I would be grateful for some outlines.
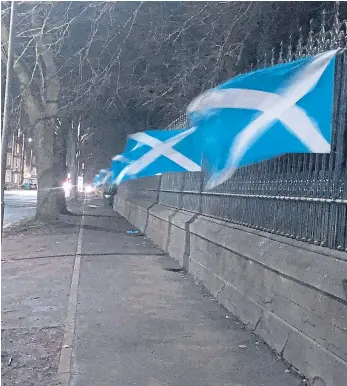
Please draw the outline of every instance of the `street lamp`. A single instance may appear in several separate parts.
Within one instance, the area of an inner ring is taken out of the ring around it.
[[[30,174],[32,171],[32,164],[33,150],[31,146],[30,153],[30,166],[29,164]],[[28,140],[29,143],[32,143],[33,142],[33,138],[29,137]],[[32,175],[29,175],[29,179],[31,176]]]

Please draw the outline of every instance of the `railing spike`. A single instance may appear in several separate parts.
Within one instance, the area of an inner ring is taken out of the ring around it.
[[[278,63],[283,63],[284,59],[283,61],[283,41],[281,41],[280,44],[280,50],[279,54]]]
[[[295,57],[297,58],[301,58],[303,55],[303,39],[302,28],[300,25],[299,32],[299,36],[297,45],[296,50]]]
[[[307,52],[309,55],[313,54],[314,46],[314,38],[313,25],[314,19],[311,19],[310,22],[310,26],[308,38],[307,47]]]
[[[287,61],[290,62],[292,61],[292,54],[293,56],[292,49],[292,34],[290,34],[289,39],[288,51],[287,56]]]
[[[321,26],[319,34],[318,49],[319,50],[323,50],[325,49],[326,35],[326,11],[327,10],[323,9],[322,14],[322,19]]]
[[[271,51],[271,65],[272,67],[275,63],[275,48],[273,47]]]

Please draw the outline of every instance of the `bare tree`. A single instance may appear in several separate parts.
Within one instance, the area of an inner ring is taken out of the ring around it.
[[[20,3],[18,9],[14,70],[19,86],[19,92],[16,98],[25,106],[28,119],[34,136],[38,178],[38,197],[36,214],[38,218],[52,219],[57,217],[60,210],[65,211],[64,200],[59,184],[61,181],[62,169],[56,170],[61,163],[65,164],[65,158],[63,139],[67,134],[66,125],[59,124],[58,118],[62,116],[62,102],[63,98],[61,86],[63,81],[67,81],[64,66],[61,62],[61,51],[73,25],[83,19],[84,14],[94,7],[92,3],[87,3],[78,11],[70,12],[71,3],[66,8],[65,4],[40,2],[38,3]],[[8,32],[5,21],[1,25],[2,59],[5,64],[7,52]],[[5,20],[8,9],[6,5],[2,11],[3,22]],[[64,87],[64,92],[73,94],[70,88]]]
[[[41,217],[54,218],[58,212],[58,186],[64,173],[63,169],[56,171],[57,165],[66,164],[66,151],[61,151],[66,137],[70,136],[68,142],[68,160],[75,179],[75,157],[70,155],[76,151],[74,129],[79,124],[89,128],[83,142],[85,156],[93,167],[109,161],[111,156],[120,151],[128,133],[145,129],[163,127],[183,112],[190,101],[203,90],[212,87],[248,66],[254,58],[254,53],[262,49],[263,41],[267,39],[274,45],[282,35],[294,29],[294,22],[285,20],[283,10],[299,17],[309,5],[296,5],[292,2],[262,4],[255,2],[56,2],[24,2],[19,4],[17,25],[15,70],[18,90],[15,90],[14,111],[20,117],[19,110],[23,105],[35,139],[39,185],[37,214]],[[2,3],[2,60],[6,60],[8,5]],[[322,6],[315,3],[313,10]],[[282,25],[278,26],[277,19],[281,20]]]
[[[39,185],[37,211],[37,216],[43,218],[55,218],[57,214],[56,194],[52,187],[54,187],[54,170],[53,165],[54,131],[55,121],[58,113],[59,81],[53,53],[49,46],[53,43],[51,33],[46,33],[44,21],[50,9],[37,4],[33,7],[18,13],[19,19],[22,23],[26,18],[31,20],[23,26],[27,30],[32,29],[36,32],[30,34],[30,37],[24,48],[16,52],[15,58],[14,69],[20,88],[20,97],[25,107],[34,135]],[[6,56],[7,50],[8,32],[5,23],[2,23],[1,32],[2,49]],[[35,51],[35,59],[32,70],[28,64],[28,60],[25,64],[23,59],[28,51]],[[16,36],[22,36],[26,33],[22,31]],[[35,82],[38,77],[40,83]]]

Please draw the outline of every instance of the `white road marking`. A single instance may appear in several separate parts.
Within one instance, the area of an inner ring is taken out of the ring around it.
[[[75,328],[76,317],[77,301],[80,272],[81,259],[83,235],[83,228],[85,219],[84,214],[84,210],[86,201],[86,197],[84,199],[82,210],[82,216],[80,226],[77,246],[72,277],[69,298],[66,318],[65,321],[65,325],[64,334],[59,363],[58,372],[58,376],[61,386],[67,386],[70,384],[71,372],[71,357],[73,345]]]

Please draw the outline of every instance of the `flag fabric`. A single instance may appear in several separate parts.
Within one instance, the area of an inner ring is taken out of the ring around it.
[[[115,184],[116,184],[116,182],[117,178],[123,169],[129,164],[130,160],[123,155],[125,154],[118,154],[112,158],[111,170],[112,174],[112,183]]]
[[[111,185],[112,185],[112,170],[113,169],[110,168],[106,169],[106,172],[104,176],[101,180],[101,185],[106,185],[104,184]]]
[[[98,173],[94,178],[93,185],[95,186],[99,186],[101,185],[101,181],[104,177],[107,171],[105,170],[107,169],[101,169]]]
[[[202,169],[208,177],[206,188],[211,189],[229,179],[237,168],[258,162],[287,153],[329,153],[332,128],[332,117],[335,51],[329,51],[322,54],[240,75],[215,88],[204,93],[193,101],[188,107],[187,113],[192,124],[199,127],[202,140]]]
[[[112,173],[111,169],[101,169],[95,177],[93,183],[96,186],[98,186],[106,184],[111,184],[112,182]]]
[[[98,173],[97,176],[96,174],[92,183],[93,186],[96,187],[99,185],[99,181],[100,177]]]
[[[136,133],[129,136],[126,149],[132,149],[120,155],[128,164],[122,169],[115,181],[118,184],[127,180],[160,174],[170,172],[201,171],[201,142],[198,138],[198,133],[195,127],[193,128],[169,131],[157,130]]]

